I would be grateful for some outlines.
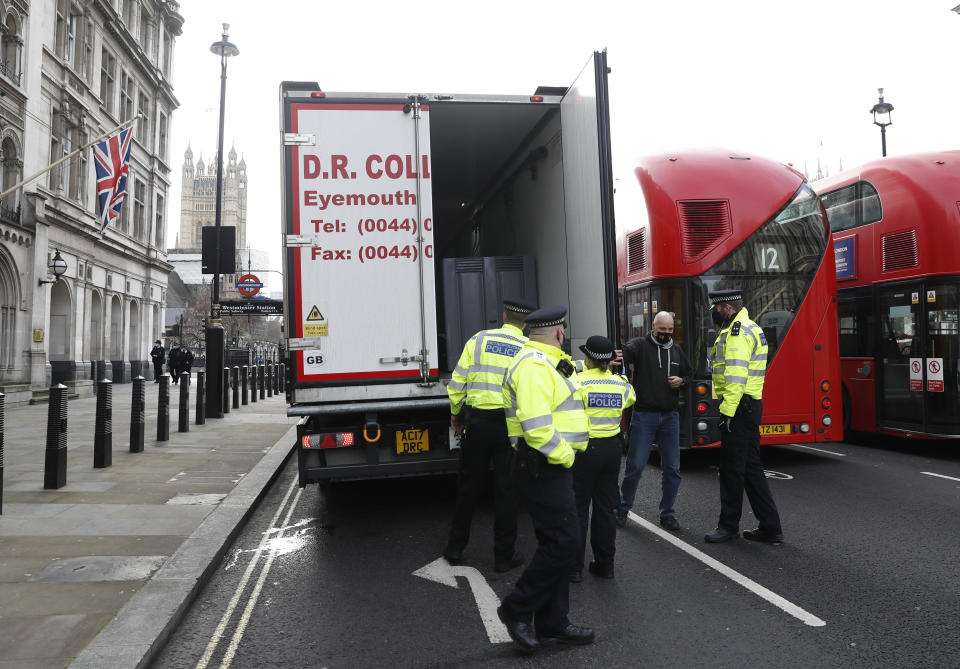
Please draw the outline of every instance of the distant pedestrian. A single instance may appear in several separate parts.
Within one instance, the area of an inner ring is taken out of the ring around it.
[[[157,340],[150,353],[154,369],[155,383],[159,383],[159,379],[163,372],[163,366],[166,360],[166,353],[160,340]]]
[[[768,349],[767,341],[763,329],[750,319],[739,290],[720,290],[709,293],[712,307],[722,320],[722,326],[709,356],[713,369],[713,388],[720,402],[721,452],[720,481],[721,510],[717,528],[705,537],[706,542],[717,543],[735,539],[739,533],[743,496],[745,491],[759,526],[755,529],[743,531],[744,538],[771,543],[783,542],[781,520],[762,466],[759,449],[760,439],[759,427],[762,419],[762,397]]]
[[[573,484],[580,524],[580,542],[579,563],[570,574],[570,582],[581,582],[589,525],[591,546],[594,559],[589,565],[589,572],[602,578],[613,578],[616,534],[615,512],[619,505],[618,481],[622,451],[620,428],[622,412],[634,404],[636,397],[634,390],[626,377],[610,372],[609,366],[614,357],[613,343],[605,336],[590,336],[579,349],[584,353],[586,370],[577,375],[583,389],[585,409],[589,427],[589,441],[585,451],[576,456],[573,468]]]
[[[181,353],[177,345],[175,343],[171,348],[168,357],[168,367],[170,375],[174,384],[178,384],[178,377],[181,361]]]
[[[674,319],[670,312],[661,311],[655,316],[650,333],[628,341],[622,352],[624,368],[632,365],[632,384],[636,392],[636,402],[630,426],[629,447],[624,477],[621,487],[617,523],[621,527],[625,526],[628,512],[632,509],[641,476],[655,441],[658,446],[661,465],[661,497],[659,505],[659,522],[665,529],[680,530],[674,507],[680,486],[679,417],[678,410],[680,389],[691,382],[693,371],[686,355],[673,339]]]
[[[194,355],[190,349],[186,347],[183,347],[183,367],[182,371],[186,371],[188,374],[187,382],[190,383],[191,376],[192,372],[192,367],[194,360]]]

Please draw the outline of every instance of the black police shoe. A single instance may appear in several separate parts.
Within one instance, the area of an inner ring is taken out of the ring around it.
[[[525,557],[520,551],[515,551],[511,557],[506,561],[496,561],[494,567],[494,571],[498,573],[505,573],[521,565],[525,562]]]
[[[615,517],[616,525],[621,528],[623,528],[627,525],[628,514],[627,510],[618,507],[615,511]]]
[[[582,575],[582,571],[572,571],[568,576],[568,581],[571,583],[581,583],[583,579]]]
[[[747,530],[743,532],[743,537],[748,540],[759,541],[774,544],[778,544],[784,542],[784,535],[780,532],[773,533],[765,531],[759,528],[752,530]]]
[[[667,516],[661,515],[659,521],[661,526],[662,526],[666,529],[673,531],[676,531],[681,529],[680,525],[675,516]]]
[[[594,631],[589,627],[568,624],[563,630],[555,633],[538,633],[537,638],[541,644],[561,643],[575,645],[584,645],[592,643],[595,637]]]
[[[443,557],[447,560],[449,564],[454,566],[462,564],[463,559],[462,554],[462,550],[458,550],[448,548],[443,551]]]
[[[600,563],[596,561],[592,561],[588,567],[590,573],[605,579],[614,579],[614,568],[612,564],[606,563]]]
[[[704,538],[707,543],[720,543],[735,539],[739,536],[739,532],[735,531],[731,531],[718,527],[711,533],[707,534]]]
[[[531,654],[541,646],[531,624],[513,619],[506,613],[502,605],[497,608],[497,615],[506,628],[510,637],[517,646],[519,651],[525,654]]]

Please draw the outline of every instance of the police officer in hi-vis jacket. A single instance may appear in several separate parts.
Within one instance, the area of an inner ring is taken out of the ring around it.
[[[593,505],[590,523],[590,541],[594,559],[589,565],[589,572],[602,578],[613,578],[616,531],[615,511],[620,501],[618,478],[623,447],[619,436],[622,412],[632,406],[637,398],[634,389],[625,376],[610,372],[609,366],[615,355],[612,342],[604,336],[590,336],[580,350],[584,353],[586,370],[577,375],[584,393],[589,430],[589,441],[585,452],[577,456],[573,469],[573,484],[579,518],[581,538],[578,563],[570,576],[570,582],[581,582],[586,545],[591,501]]]
[[[566,307],[554,306],[534,311],[525,320],[530,327],[530,339],[508,372],[503,387],[509,436],[516,449],[517,482],[533,521],[538,547],[527,567],[498,609],[498,615],[521,652],[532,653],[543,643],[590,644],[595,638],[591,628],[571,624],[569,620],[569,575],[576,563],[581,540],[571,471],[575,458],[586,448],[589,435],[581,388],[572,360],[561,349],[566,328]]]
[[[780,517],[764,472],[759,453],[762,395],[767,359],[767,342],[762,328],[750,319],[739,290],[721,290],[709,293],[712,307],[719,315],[722,325],[710,354],[714,392],[720,401],[721,453],[720,480],[721,510],[717,528],[705,537],[705,541],[713,544],[737,538],[742,510],[742,498],[745,491],[759,525],[756,529],[743,531],[744,538],[771,543],[781,543],[783,539]]]
[[[443,554],[450,564],[459,564],[469,539],[472,516],[492,459],[495,483],[494,568],[496,572],[506,572],[522,564],[525,557],[515,549],[517,534],[517,496],[511,473],[513,450],[507,436],[502,388],[504,377],[515,356],[528,341],[522,331],[524,317],[536,308],[523,301],[508,299],[503,302],[503,327],[478,332],[466,342],[447,389],[451,405],[451,426],[455,432],[465,434],[461,443],[457,501],[446,546]]]

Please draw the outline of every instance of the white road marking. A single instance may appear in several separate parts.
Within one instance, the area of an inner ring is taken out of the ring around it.
[[[248,581],[259,559],[260,555],[269,541],[270,533],[265,532],[238,585],[203,655],[196,665],[196,669],[205,669],[209,663],[218,644],[223,636],[230,619],[242,595]],[[271,528],[275,526],[290,496],[297,485],[297,480],[294,478],[269,525]]]
[[[828,454],[846,458],[847,454],[813,447],[803,444],[791,443],[789,444],[781,444],[784,446],[791,446],[795,447]]]
[[[235,656],[237,649],[261,592],[267,576],[277,555],[276,551],[271,551],[256,583],[222,661],[220,669],[229,669]],[[303,488],[299,488],[283,522],[284,527],[288,524],[291,516],[303,492]],[[282,535],[282,527],[276,538],[279,539]]]
[[[473,567],[461,566],[451,566],[445,558],[441,557],[414,572],[413,575],[458,589],[457,575],[466,578],[472,590],[483,623],[489,639],[491,643],[505,643],[511,640],[506,628],[497,615],[496,610],[500,604],[500,600],[479,571]]]
[[[930,472],[921,472],[922,474],[935,477],[956,481],[960,482],[960,478],[953,477],[939,474]]]
[[[792,603],[780,596],[708,555],[690,545],[668,532],[647,521],[631,511],[627,515],[634,522],[668,542],[762,598],[810,626],[817,627],[825,626],[826,622]]]

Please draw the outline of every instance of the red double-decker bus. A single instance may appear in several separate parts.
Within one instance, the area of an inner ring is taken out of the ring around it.
[[[846,427],[853,430],[939,438],[960,436],[960,242],[960,150],[884,158],[812,184],[820,196],[833,232],[839,299],[839,335]]]
[[[709,310],[708,291],[730,288],[741,288],[749,315],[763,328],[770,348],[763,400],[762,444],[823,442],[841,439],[835,270],[830,235],[818,198],[799,171],[758,156],[711,150],[654,156],[640,161],[635,170],[636,180],[617,188],[618,266],[622,341],[649,334],[654,314],[664,310],[675,314],[675,338],[695,366],[695,382],[684,391],[680,420],[682,447],[706,447],[719,445],[719,402],[713,397],[709,353],[716,334]]]

